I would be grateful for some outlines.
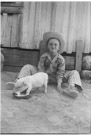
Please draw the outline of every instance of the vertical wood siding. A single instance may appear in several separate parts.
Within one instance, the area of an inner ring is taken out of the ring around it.
[[[12,17],[5,15],[2,16],[2,23],[1,21],[2,29],[2,43],[4,43],[4,46],[11,46],[13,47],[20,46],[20,48],[35,49],[39,49],[39,43],[43,36],[43,33],[49,31],[55,31],[59,33],[63,33],[66,45],[65,43],[65,50],[68,54],[69,53],[76,51],[76,41],[78,40],[82,40],[84,44],[80,46],[83,46],[83,52],[87,53],[91,52],[91,6],[91,2],[24,2],[23,15],[22,13],[20,39],[19,37],[19,33],[18,36],[16,35],[18,30],[17,29],[17,21],[18,17],[19,16],[15,15]],[[19,43],[19,45],[16,44]],[[12,31],[12,35],[11,33]]]
[[[10,14],[10,16],[6,14],[3,14],[1,17],[1,44],[3,44],[3,46],[8,47],[15,47],[19,46],[17,45],[18,37],[18,16],[16,15],[11,16]]]

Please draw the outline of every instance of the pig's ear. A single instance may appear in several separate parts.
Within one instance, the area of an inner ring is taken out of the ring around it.
[[[20,79],[18,78],[16,78],[15,83]]]

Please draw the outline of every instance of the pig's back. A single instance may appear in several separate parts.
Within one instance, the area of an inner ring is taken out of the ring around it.
[[[46,73],[42,72],[39,72],[33,75],[32,76],[32,83],[33,87],[39,87],[44,84],[45,81],[48,81],[48,75]]]
[[[48,75],[46,73],[42,72],[39,72],[33,75],[34,78],[40,78],[38,77],[44,78],[48,78]]]

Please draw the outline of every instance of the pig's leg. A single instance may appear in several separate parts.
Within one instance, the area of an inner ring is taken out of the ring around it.
[[[29,95],[31,90],[33,89],[31,88],[33,87],[29,86],[26,92],[26,95]]]
[[[47,93],[47,81],[45,81],[44,85],[45,93]]]

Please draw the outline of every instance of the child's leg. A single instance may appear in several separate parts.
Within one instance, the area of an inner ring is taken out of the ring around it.
[[[35,74],[36,72],[37,74],[37,68],[35,66],[28,64],[24,66],[23,66],[21,70],[20,71],[19,76],[18,74],[18,79],[21,78],[31,75]]]
[[[78,72],[79,71],[73,70],[71,71],[66,73],[65,76],[67,78],[68,82],[69,85],[75,87],[79,86],[78,87],[82,90],[82,86],[80,76]]]
[[[63,91],[63,93],[74,98],[76,98],[78,96],[78,91],[79,91],[78,89],[80,89],[80,92],[82,90],[81,79],[80,79],[80,76],[79,73],[75,70],[66,73],[65,76],[64,76],[67,80],[68,81],[68,88]],[[76,87],[77,87],[77,88]],[[77,91],[78,90],[78,91]]]
[[[47,93],[47,86],[48,82],[46,80],[44,85],[45,93]]]
[[[49,84],[53,84],[57,83],[57,79],[56,76],[48,74],[48,82]]]

